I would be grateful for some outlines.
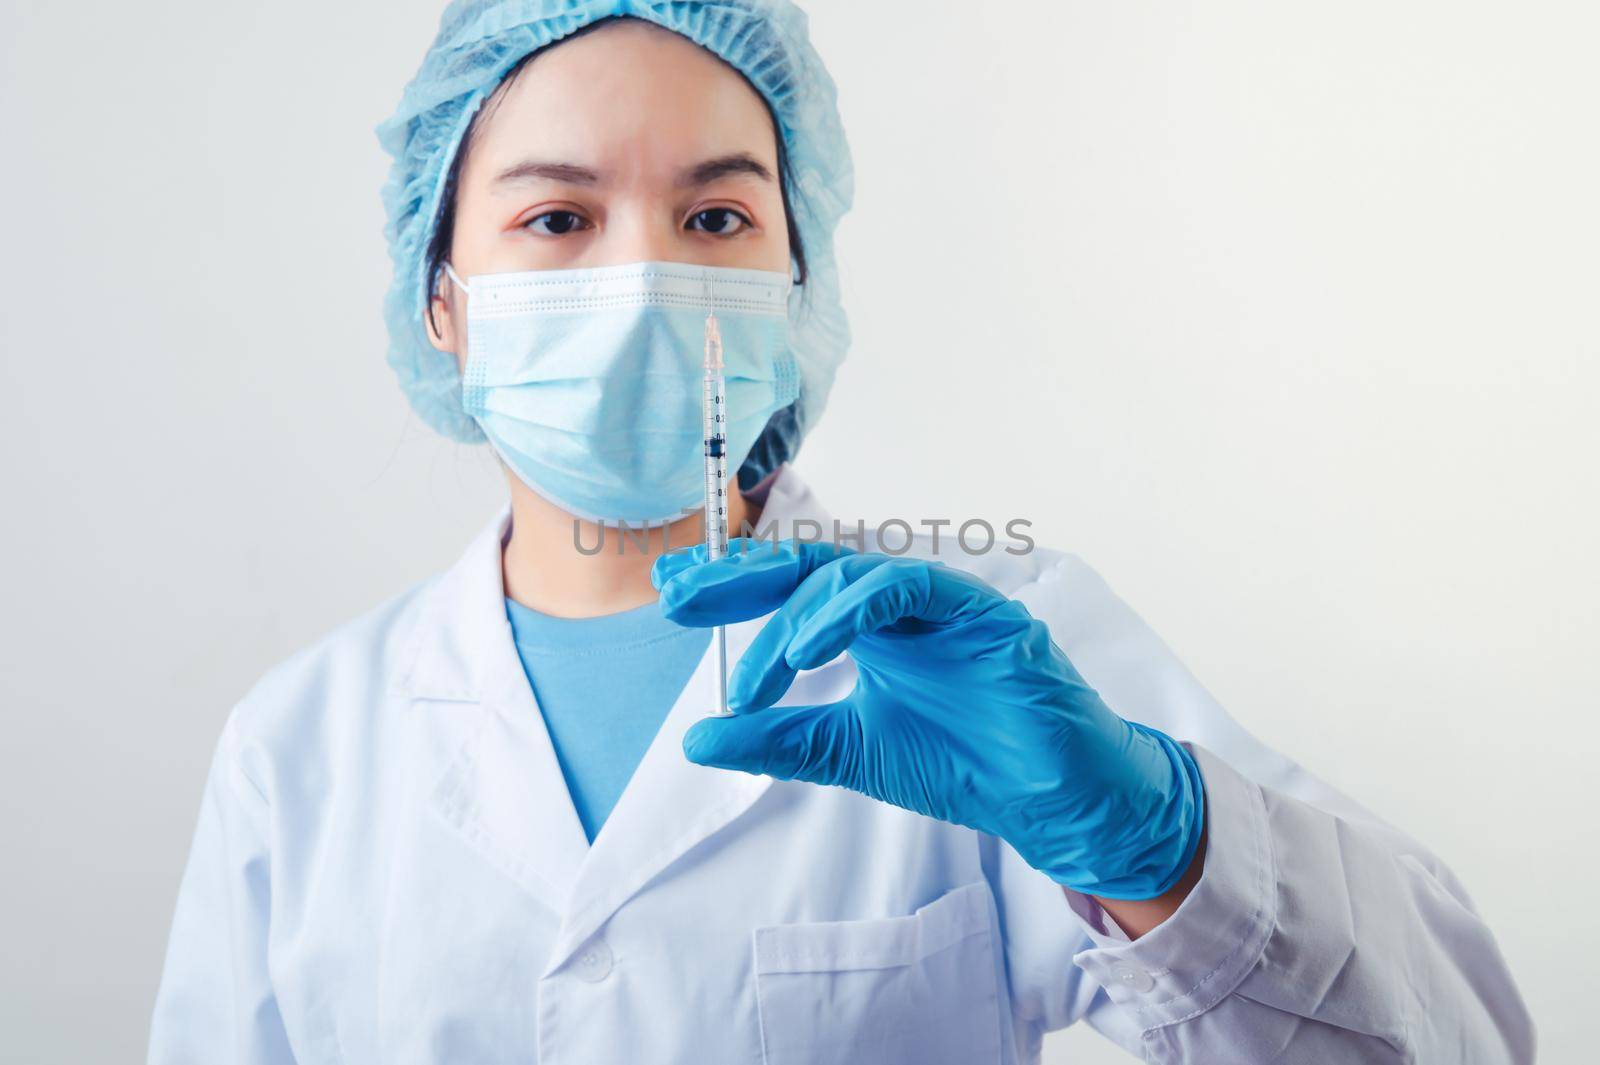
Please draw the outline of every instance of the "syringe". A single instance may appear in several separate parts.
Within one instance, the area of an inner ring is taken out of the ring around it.
[[[727,553],[728,521],[726,487],[725,385],[723,367],[723,351],[719,327],[713,310],[709,311],[705,324],[703,395],[706,542],[708,560],[720,559]],[[718,706],[713,716],[729,716],[727,693],[727,656],[725,627],[719,625],[714,628],[719,689]]]

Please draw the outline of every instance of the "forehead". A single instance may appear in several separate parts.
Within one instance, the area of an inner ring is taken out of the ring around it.
[[[530,157],[622,170],[664,169],[744,151],[775,167],[776,135],[765,102],[739,73],[715,55],[675,33],[636,19],[625,19],[551,47],[533,58],[510,85],[503,87],[476,133],[463,177],[469,182]]]

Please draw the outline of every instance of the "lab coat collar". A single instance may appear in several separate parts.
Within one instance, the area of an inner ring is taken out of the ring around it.
[[[716,696],[715,654],[709,646],[592,846],[587,843],[542,719],[517,656],[505,610],[501,552],[511,524],[508,506],[474,541],[460,562],[429,589],[397,687],[417,703],[477,703],[486,713],[468,729],[434,783],[431,808],[477,852],[562,917],[548,967],[557,969],[626,901],[666,867],[746,811],[771,786],[770,778],[697,766],[684,757],[680,743],[689,726],[712,709]],[[813,537],[832,522],[800,477],[785,465],[749,494],[763,501],[761,525],[789,537],[801,522]],[[728,658],[735,662],[765,622],[765,617],[727,627]]]
[[[511,509],[507,503],[473,540],[459,561],[424,590],[418,622],[408,637],[393,687],[400,693],[421,700],[453,702],[481,702],[486,685],[500,679],[508,653],[521,672],[505,611],[502,553],[510,533]],[[746,495],[763,503],[760,525],[763,532],[776,524],[784,537],[796,535],[796,526],[805,526],[810,537],[827,536],[833,521],[798,474],[786,463]]]

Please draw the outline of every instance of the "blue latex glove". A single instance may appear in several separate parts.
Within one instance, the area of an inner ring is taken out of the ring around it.
[[[727,558],[707,563],[703,547],[658,558],[651,574],[667,616],[686,626],[728,625],[776,611],[747,649],[730,677],[729,702],[735,716],[700,720],[684,735],[684,753],[698,764],[848,788],[918,813],[984,831],[1007,841],[1029,864],[1077,891],[1118,900],[1162,895],[1182,876],[1196,851],[1203,824],[1203,784],[1194,760],[1179,744],[1156,730],[1125,721],[1108,708],[1024,607],[967,573],[936,563],[849,551],[830,544],[733,540]],[[833,704],[775,706],[800,670],[819,667],[843,652],[854,658],[859,680],[849,696]]]

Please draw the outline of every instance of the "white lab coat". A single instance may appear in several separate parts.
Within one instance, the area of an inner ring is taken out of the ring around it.
[[[1026,866],[1005,843],[848,792],[700,767],[683,758],[680,737],[714,700],[712,659],[702,661],[592,847],[587,844],[509,635],[499,558],[510,515],[503,511],[454,568],[340,629],[268,673],[229,715],[210,769],[154,1014],[150,1062],[406,1065],[413,1063],[952,1063],[1037,1061],[1043,1032],[1083,1019],[1149,1062],[1530,1062],[1532,1025],[1492,938],[1452,874],[1422,848],[1250,737],[1225,714],[1150,630],[1076,557],[1049,552],[967,556],[946,540],[938,558],[974,571],[1048,623],[1056,642],[1115,710],[1190,743],[1206,782],[1210,836],[1202,881],[1173,918],[1129,944],[1093,905]],[[763,521],[834,525],[792,470],[782,469],[769,491]],[[799,679],[784,701],[821,702],[844,696],[854,679],[844,657]],[[730,655],[738,656],[761,622],[730,627]]]

